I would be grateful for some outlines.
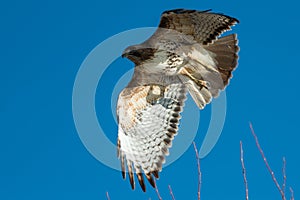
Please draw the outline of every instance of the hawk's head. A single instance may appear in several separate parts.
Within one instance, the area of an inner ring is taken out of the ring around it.
[[[125,57],[129,59],[137,65],[141,65],[140,64],[149,60],[153,58],[156,51],[156,49],[148,47],[146,48],[142,46],[138,45],[133,45],[135,46],[130,46],[126,48],[122,54],[122,57]]]

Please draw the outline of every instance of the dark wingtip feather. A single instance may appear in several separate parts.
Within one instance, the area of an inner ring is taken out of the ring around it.
[[[131,171],[129,174],[130,180],[130,184],[133,191],[135,188],[135,184],[133,174]]]
[[[146,173],[148,174],[145,174],[147,179],[153,188],[157,188],[156,187],[155,181],[154,181],[152,176],[151,173]]]
[[[135,188],[134,180],[132,179],[130,179],[130,182],[132,190],[136,189]]]
[[[146,191],[146,187],[144,181],[143,174],[141,173],[136,173],[139,183],[144,193]]]
[[[127,165],[128,169],[129,179],[130,177],[130,183],[133,190],[135,189],[135,185],[134,178],[133,174],[132,163],[128,161]]]
[[[126,174],[123,170],[122,172],[122,178],[125,179],[126,178]]]
[[[152,173],[156,179],[159,179],[159,173],[156,169],[156,171],[152,171]]]
[[[209,9],[202,11],[197,11],[201,13],[211,12],[212,10],[213,9]]]
[[[230,21],[228,21],[218,28],[211,34],[209,36],[206,40],[202,42],[203,45],[207,45],[210,44],[218,38],[223,32],[231,29],[231,26],[236,25],[234,24],[239,23],[239,20],[235,18],[225,15],[221,14],[220,14],[218,12],[218,14],[223,16],[227,18]]]
[[[121,164],[122,176],[124,180],[126,177],[126,173],[125,170],[126,172],[125,167],[125,162],[124,164],[125,160],[125,159],[123,155],[121,153],[121,158],[120,156],[121,162]]]

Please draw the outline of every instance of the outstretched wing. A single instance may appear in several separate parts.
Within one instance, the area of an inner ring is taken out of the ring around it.
[[[192,36],[198,43],[205,45],[211,43],[220,35],[225,31],[230,29],[231,26],[239,22],[238,20],[232,17],[221,14],[215,13],[210,13],[211,10],[203,11],[192,10],[178,9],[166,11],[162,14],[159,26],[159,28],[171,29],[180,32],[180,33]]]
[[[119,95],[117,111],[119,124],[118,141],[118,156],[121,161],[123,178],[128,170],[131,187],[135,188],[135,183],[133,173],[135,173],[142,188],[145,192],[144,174],[152,186],[155,187],[153,176],[157,178],[172,142],[173,137],[177,132],[180,116],[187,91],[189,92],[199,108],[203,109],[213,98],[218,96],[220,90],[225,88],[231,76],[232,71],[236,68],[238,48],[236,34],[217,39],[224,31],[229,30],[232,25],[239,23],[237,19],[221,14],[212,13],[208,11],[201,11],[177,9],[163,12],[158,30],[147,40],[141,44],[128,47],[122,55],[133,61],[136,65],[136,70],[133,78],[127,87]],[[179,79],[174,82],[173,77]]]
[[[152,186],[155,187],[155,183],[152,176],[158,178],[158,174],[161,170],[166,157],[164,156],[168,155],[168,150],[171,146],[173,138],[177,133],[180,116],[186,97],[187,89],[182,83],[175,83],[167,86],[155,85],[139,86],[130,88],[126,88],[120,93],[118,101],[117,110],[119,124],[118,137],[118,156],[121,161],[123,179],[125,178],[126,172],[126,165],[132,187],[134,190],[135,184],[133,173],[135,173],[142,189],[145,191],[145,185],[143,176],[143,172]]]

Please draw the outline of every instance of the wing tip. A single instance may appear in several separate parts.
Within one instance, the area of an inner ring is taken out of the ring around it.
[[[159,179],[159,171],[157,170],[153,171],[152,172],[152,173],[156,179]]]
[[[148,181],[153,188],[156,188],[155,180],[153,178],[151,173],[146,173],[145,175]]]
[[[143,192],[146,192],[146,187],[144,181],[143,175],[140,171],[139,173],[136,173],[136,175],[138,179],[140,185]]]
[[[155,179],[156,179],[159,179],[159,170],[154,170],[149,173],[145,173],[145,175],[148,181],[153,188],[156,188],[156,186]],[[140,186],[143,192],[146,192],[146,186],[144,180],[143,173],[139,172],[137,172],[136,175],[138,179],[139,183]],[[152,176],[152,175],[156,178],[154,179]]]

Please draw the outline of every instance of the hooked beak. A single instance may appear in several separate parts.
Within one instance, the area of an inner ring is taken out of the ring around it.
[[[130,54],[127,52],[123,52],[121,56],[122,56],[122,58],[126,57]]]
[[[125,50],[122,54],[122,58],[126,57],[127,58],[133,60],[131,59],[136,59],[141,56],[139,51],[137,50]]]
[[[130,46],[131,47],[127,47],[122,53],[122,58],[126,57],[127,59],[132,53],[133,48]]]

